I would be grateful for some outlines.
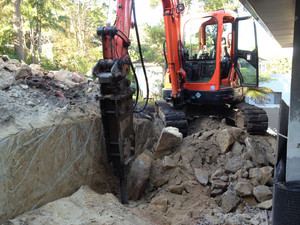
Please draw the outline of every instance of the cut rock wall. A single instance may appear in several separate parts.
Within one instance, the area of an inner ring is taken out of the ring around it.
[[[32,130],[22,130],[1,140],[0,142],[0,221],[5,221],[27,211],[41,206],[49,202],[73,194],[81,185],[92,185],[96,183],[108,182],[106,174],[105,164],[101,161],[102,136],[102,132],[100,128],[100,121],[99,117],[93,120],[87,119],[46,127],[37,128]]]

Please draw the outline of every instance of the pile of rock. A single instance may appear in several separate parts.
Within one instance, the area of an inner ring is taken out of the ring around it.
[[[251,136],[239,128],[229,126],[218,121],[206,118],[201,122],[207,124],[211,123],[214,129],[205,128],[183,139],[178,130],[171,128],[164,129],[155,148],[147,152],[148,156],[149,175],[137,178],[149,182],[147,188],[136,188],[132,187],[130,191],[146,192],[144,198],[151,203],[145,209],[159,213],[167,219],[171,216],[181,215],[185,213],[190,216],[178,221],[191,223],[204,220],[220,223],[234,222],[242,223],[246,221],[257,225],[266,219],[263,209],[270,209],[272,205],[272,187],[273,167],[275,163],[275,155],[274,150],[275,138],[271,136]],[[135,171],[139,171],[138,165],[146,165],[141,163],[134,163]],[[209,214],[214,211],[213,216],[205,214],[204,210],[209,210]],[[225,214],[228,218],[223,221]]]
[[[10,59],[7,55],[2,55],[0,58],[0,90],[8,89],[15,82],[19,80],[23,80],[25,77],[30,76],[42,77],[46,76],[52,79],[55,79],[62,82],[59,86],[59,88],[63,88],[65,90],[71,88],[80,83],[87,83],[88,79],[80,72],[71,72],[66,70],[54,71],[49,71],[45,70],[38,65],[34,64],[29,65],[21,63],[15,59]]]

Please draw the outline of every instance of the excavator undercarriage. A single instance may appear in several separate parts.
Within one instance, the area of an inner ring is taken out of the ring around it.
[[[246,130],[250,134],[264,134],[268,127],[268,118],[265,110],[250,104],[244,102],[232,105],[212,106],[205,105],[201,106],[193,105],[188,105],[182,109],[177,109],[172,106],[172,103],[161,100],[156,101],[157,115],[161,119],[164,127],[170,126],[177,127],[181,133],[185,136],[187,136],[188,128],[188,118],[203,116],[211,116],[219,118],[225,118],[231,121],[238,127]]]

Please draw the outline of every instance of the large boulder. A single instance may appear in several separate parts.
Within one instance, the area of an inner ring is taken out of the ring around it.
[[[13,76],[12,77],[11,73],[8,72],[4,70],[2,71],[0,71],[0,90],[3,90],[8,88],[12,85],[15,80]]]
[[[248,196],[252,195],[253,191],[253,186],[247,181],[241,181],[237,183],[235,187],[236,192],[238,195],[243,197],[244,196]]]
[[[241,169],[243,165],[243,161],[241,157],[239,156],[235,156],[231,158],[228,162],[225,167],[225,170],[226,172],[235,173],[240,169]]]
[[[150,157],[144,153],[143,153],[137,157],[134,161],[131,168],[128,176],[127,181],[128,198],[134,200],[138,200],[141,196],[143,193],[146,187],[150,174],[151,162],[152,162]]]
[[[273,172],[273,168],[269,166],[265,166],[267,167],[257,168],[251,168],[249,171],[249,178],[251,179],[251,183],[255,186],[261,185],[265,185],[270,179],[272,176]]]
[[[247,139],[247,134],[240,128],[236,127],[232,127],[231,130],[233,136],[235,140],[239,142],[240,143],[244,144],[245,142],[246,137]]]
[[[223,210],[223,213],[229,213],[232,209],[236,207],[240,200],[236,193],[231,186],[230,186],[226,192],[222,194],[220,202],[220,206]]]
[[[234,142],[234,137],[233,137],[231,132],[230,129],[225,129],[218,132],[216,140],[218,145],[221,150],[222,153],[224,153],[228,152],[231,146]]]
[[[15,78],[16,80],[21,79],[23,79],[30,75],[32,75],[32,73],[31,69],[28,65],[24,64],[22,64],[15,73]]]
[[[252,159],[254,163],[258,166],[268,166],[268,161],[264,149],[260,148],[256,141],[253,139],[249,137],[248,136],[245,140],[245,144],[246,144],[247,151],[249,155]]]
[[[18,69],[16,65],[9,62],[10,63],[5,63],[4,66],[4,68],[11,72],[14,72],[18,70],[16,69]]]
[[[178,128],[172,127],[165,127],[162,131],[157,145],[155,149],[154,156],[154,158],[162,157],[167,151],[181,144],[182,142],[183,137],[182,133],[180,133]]]
[[[272,193],[269,187],[268,187],[264,185],[260,185],[258,186],[253,188],[253,194],[258,201],[261,202],[262,202],[272,199]]]

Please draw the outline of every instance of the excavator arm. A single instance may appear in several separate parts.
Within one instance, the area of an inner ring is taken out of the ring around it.
[[[134,0],[117,0],[116,19],[114,25],[108,24],[97,29],[97,34],[102,37],[103,59],[99,60],[93,69],[93,75],[98,78],[100,85],[100,95],[96,96],[100,103],[102,124],[105,140],[105,150],[104,155],[107,162],[112,162],[116,175],[120,177],[121,197],[122,203],[127,203],[126,176],[127,167],[134,155],[135,143],[133,125],[133,105],[132,96],[135,91],[130,85],[130,80],[125,76],[130,72],[131,61],[128,52],[128,48],[130,44],[129,36],[131,27],[133,27],[132,18],[132,13],[134,10]],[[172,89],[173,99],[179,103],[181,102],[176,100],[180,99],[181,83],[184,81],[185,73],[182,68],[180,49],[182,48],[180,29],[180,16],[184,8],[183,4],[179,4],[178,0],[162,0],[165,23],[165,27],[167,50],[168,68],[172,85]]]

